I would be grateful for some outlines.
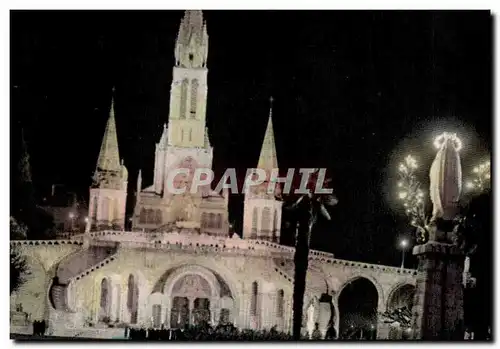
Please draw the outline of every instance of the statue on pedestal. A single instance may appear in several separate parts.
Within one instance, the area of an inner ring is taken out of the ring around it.
[[[456,235],[457,226],[460,222],[456,220],[459,210],[458,202],[460,198],[462,187],[462,173],[459,152],[462,146],[460,141],[456,134],[444,133],[436,139],[434,144],[438,150],[430,170],[430,186],[429,193],[433,206],[432,217],[429,224],[429,240],[453,243],[453,235]]]
[[[462,288],[464,265],[463,260],[465,251],[467,247],[465,224],[465,218],[460,216],[459,201],[462,189],[462,173],[459,152],[462,146],[460,141],[456,134],[444,133],[436,139],[434,144],[438,150],[430,170],[430,184],[429,193],[433,206],[432,217],[423,227],[426,231],[428,238],[428,242],[415,247],[413,253],[419,257],[419,269],[422,274],[423,282],[417,285],[412,321],[415,338],[427,340],[443,339],[450,340],[463,336],[463,292]]]

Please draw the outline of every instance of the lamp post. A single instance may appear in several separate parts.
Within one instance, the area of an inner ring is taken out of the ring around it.
[[[400,243],[400,246],[402,250],[402,260],[401,269],[404,269],[404,265],[405,257],[406,248],[408,245],[408,241],[406,239],[402,239]]]
[[[71,222],[70,229],[72,233],[74,230],[74,222],[75,214],[72,212],[69,213],[69,218]]]

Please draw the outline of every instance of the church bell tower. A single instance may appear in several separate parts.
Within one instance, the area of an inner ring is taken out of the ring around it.
[[[108,229],[123,230],[125,225],[125,216],[127,189],[128,172],[122,161],[120,161],[114,109],[114,97],[112,97],[110,112],[101,146],[97,164],[90,190],[89,207],[89,212],[86,230],[87,232],[93,229]]]
[[[201,10],[187,10],[181,22],[175,46],[175,65],[173,71],[173,79],[171,87],[171,91],[168,132],[168,144],[176,147],[206,148],[208,139],[206,128],[207,78],[208,37],[206,24]]]

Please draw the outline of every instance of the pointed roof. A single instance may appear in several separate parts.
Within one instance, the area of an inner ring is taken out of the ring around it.
[[[110,112],[103,139],[101,146],[98,160],[97,165],[97,169],[111,171],[120,171],[121,169],[117,136],[114,108],[114,97],[112,97]]]
[[[203,14],[201,10],[186,10],[180,24],[176,42],[175,55],[176,64],[187,67],[205,67],[208,56],[208,35],[206,25],[206,23],[203,18]]]
[[[206,148],[210,148],[211,146],[208,133],[208,127],[205,127],[205,132],[204,143],[204,147]]]
[[[271,104],[270,109],[268,122],[262,146],[258,163],[257,168],[271,170],[269,169],[278,168],[277,157],[272,120],[272,105],[273,99],[271,96],[270,100]]]
[[[188,45],[190,40],[193,39],[201,41],[206,30],[204,24],[203,15],[201,10],[186,10],[179,29],[178,38],[178,44]]]
[[[166,149],[168,144],[168,129],[166,123],[164,123],[163,128],[163,130],[161,138],[158,144],[158,147],[161,149]]]

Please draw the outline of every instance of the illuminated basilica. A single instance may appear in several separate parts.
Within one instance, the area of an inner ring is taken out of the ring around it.
[[[207,58],[209,45],[207,26],[201,11],[186,11],[181,22],[176,42],[168,121],[159,140],[156,144],[153,183],[145,187],[139,171],[131,231],[125,231],[125,211],[127,196],[128,172],[119,155],[113,100],[101,147],[89,200],[89,217],[86,233],[66,240],[30,241],[11,241],[27,258],[31,272],[21,289],[11,295],[11,331],[22,331],[27,321],[47,320],[49,333],[60,336],[81,333],[96,337],[109,337],[122,324],[133,326],[178,328],[205,320],[213,324],[230,322],[240,328],[267,329],[274,327],[290,333],[292,321],[292,297],[294,278],[294,248],[280,245],[281,210],[282,202],[261,192],[250,192],[244,199],[243,231],[230,237],[228,219],[228,194],[213,192],[208,185],[196,193],[172,194],[166,188],[167,177],[172,168],[212,168],[213,148],[209,141],[206,123],[208,76]],[[339,299],[345,287],[363,278],[371,282],[378,296],[376,310],[382,312],[412,302],[416,280],[415,270],[337,259],[330,253],[311,250],[304,306],[304,330],[311,334],[316,322],[324,335],[328,326],[334,326],[338,333],[341,316]],[[267,171],[278,168],[271,109],[257,167]],[[389,338],[390,326],[379,320],[375,325],[378,338]],[[184,176],[175,184],[189,187],[192,177]]]

